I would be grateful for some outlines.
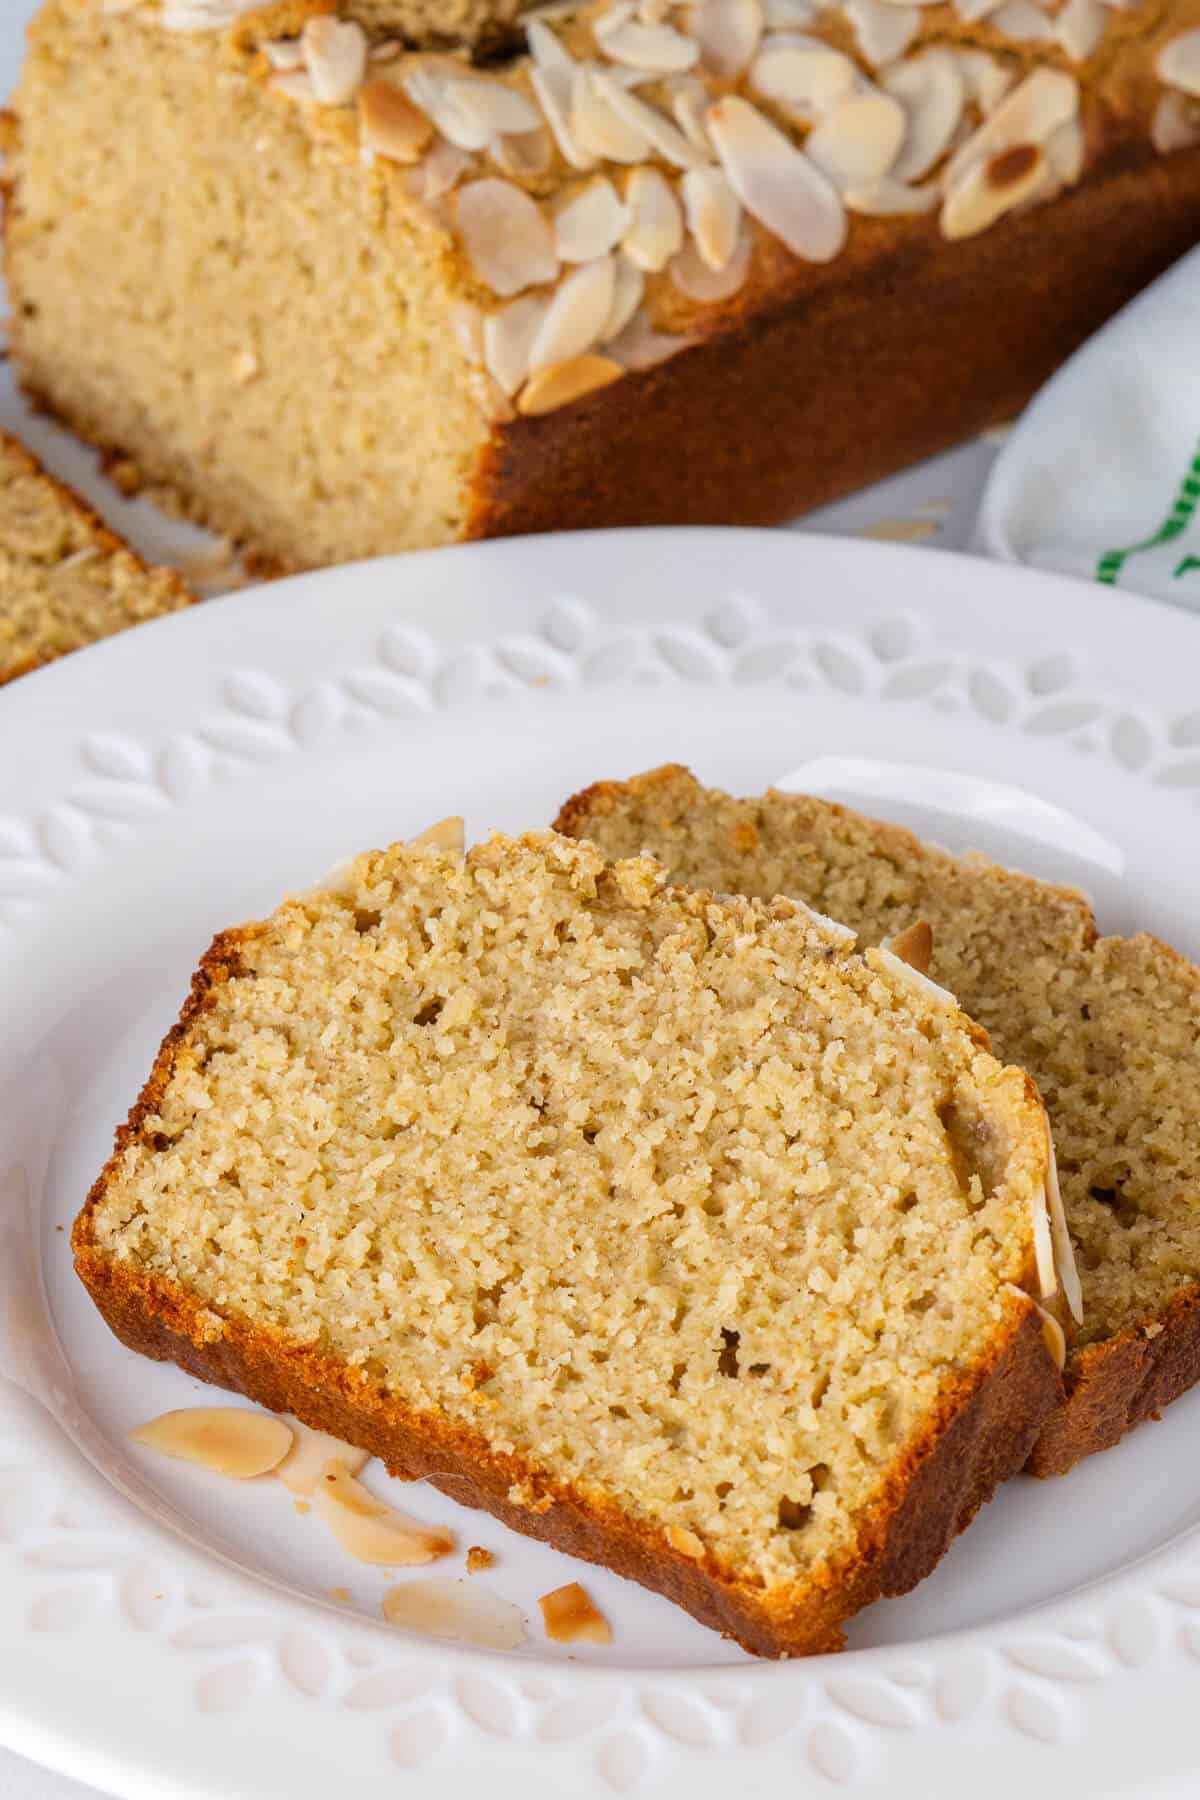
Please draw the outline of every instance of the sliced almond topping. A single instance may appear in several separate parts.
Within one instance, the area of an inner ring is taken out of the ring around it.
[[[396,1511],[370,1493],[336,1458],[325,1465],[313,1490],[314,1509],[331,1530],[340,1547],[357,1560],[373,1566],[405,1567],[426,1564],[454,1550],[454,1539],[448,1531],[429,1527]]]
[[[616,111],[600,91],[593,72],[581,67],[575,73],[571,93],[570,128],[578,145],[591,157],[628,164],[642,162],[650,152],[650,142],[645,133]]]
[[[1071,1314],[1078,1324],[1083,1320],[1083,1294],[1062,1199],[1057,1168],[1057,1161],[1050,1118],[1046,1115],[1046,1129],[1048,1145],[1048,1166],[1047,1189],[1051,1233],[1056,1267]]]
[[[1000,152],[1022,145],[1043,145],[1057,128],[1076,116],[1079,108],[1079,87],[1074,75],[1044,67],[1032,72],[1000,102],[987,120],[952,156],[945,173],[947,191],[954,188],[973,164],[982,164]]]
[[[562,280],[552,297],[528,355],[531,374],[580,356],[599,343],[611,310],[615,292],[615,265],[612,256],[605,255],[576,268]]]
[[[516,417],[514,408],[508,397],[484,368],[472,368],[467,371],[467,387],[482,417],[490,423],[501,425],[510,423]]]
[[[391,1587],[383,1596],[382,1611],[386,1623],[475,1647],[493,1649],[515,1649],[526,1640],[525,1625],[519,1608],[480,1584],[447,1577],[409,1580]]]
[[[857,44],[864,59],[877,69],[905,54],[920,28],[920,11],[916,6],[891,4],[886,0],[846,0],[843,9],[854,30]]]
[[[535,131],[543,125],[541,115],[525,96],[500,82],[472,77],[447,83],[447,95],[452,106],[490,137],[497,134],[516,134]]]
[[[490,146],[490,156],[505,174],[519,181],[539,178],[548,171],[553,159],[553,139],[547,127],[541,126],[533,130],[497,136]]]
[[[1086,138],[1081,122],[1074,118],[1058,128],[1045,143],[1044,151],[1053,192],[1078,182],[1083,168],[1086,149]]]
[[[1043,1340],[1048,1351],[1060,1372],[1065,1366],[1067,1348],[1065,1334],[1062,1326],[1054,1316],[1043,1308],[1039,1307]]]
[[[637,0],[610,0],[593,18],[593,30],[597,40],[601,41],[611,32],[616,30],[638,16]]]
[[[233,1479],[250,1479],[269,1473],[281,1463],[293,1445],[293,1433],[283,1421],[266,1413],[231,1407],[198,1407],[167,1412],[129,1432],[130,1439],[172,1457],[188,1461]]]
[[[1074,61],[1085,62],[1101,44],[1107,25],[1107,12],[1100,0],[1067,0],[1054,19],[1054,33],[1061,46]]]
[[[695,76],[685,75],[674,78],[669,87],[669,97],[675,121],[691,145],[706,158],[713,154],[704,121],[709,101],[709,94],[704,82]]]
[[[601,342],[606,344],[624,330],[640,305],[644,294],[645,282],[643,273],[622,254],[615,259],[614,299],[601,336]]]
[[[570,1583],[539,1598],[539,1602],[543,1615],[546,1637],[553,1641],[566,1643],[585,1642],[601,1645],[611,1643],[611,1629],[606,1619],[596,1608],[584,1588],[579,1583]]]
[[[718,169],[691,170],[682,178],[682,194],[687,224],[701,258],[711,271],[725,270],[738,246],[742,214],[741,205],[726,176]]]
[[[688,242],[668,266],[672,283],[680,293],[697,304],[705,305],[723,302],[741,289],[749,272],[752,246],[749,232],[744,230],[740,234],[732,254],[722,269],[716,271],[704,261],[695,242]]]
[[[596,74],[595,79],[598,92],[627,124],[642,134],[663,159],[674,166],[684,169],[700,165],[704,159],[683,134],[661,111],[620,86],[610,74]]]
[[[839,190],[879,180],[892,168],[907,130],[906,112],[899,102],[887,94],[877,92],[852,97],[839,105],[813,129],[805,143],[805,153]]]
[[[748,66],[758,49],[765,23],[760,0],[699,0],[691,15],[690,32],[699,47],[704,66],[723,79],[734,79]]]
[[[1175,91],[1170,91],[1159,99],[1152,122],[1151,135],[1155,150],[1164,154],[1192,147],[1200,142],[1200,104]]]
[[[582,170],[592,168],[594,159],[582,150],[576,141],[569,121],[574,77],[578,66],[548,26],[538,19],[530,19],[526,24],[527,41],[534,65],[530,73],[531,84],[561,153],[571,168]]]
[[[657,73],[681,72],[694,66],[700,59],[700,47],[694,40],[666,25],[647,26],[630,19],[597,39],[601,49],[610,60]]]
[[[965,97],[979,107],[985,119],[989,117],[1011,89],[1014,78],[1012,72],[988,52],[974,49],[952,51],[963,85]]]
[[[940,197],[936,184],[924,187],[913,187],[888,176],[874,183],[846,190],[842,197],[848,210],[859,215],[883,217],[921,214],[935,209],[939,203]]]
[[[381,66],[398,60],[405,53],[405,46],[400,39],[387,39],[371,45],[368,52],[369,64]]]
[[[293,71],[305,67],[304,48],[299,38],[263,42],[261,48],[272,69],[281,72]]]
[[[987,160],[973,163],[948,193],[939,218],[942,235],[951,240],[966,238],[986,229],[998,219],[1038,191],[1046,180],[1048,170],[1044,152],[1034,144],[1022,144],[998,151]]]
[[[773,32],[803,30],[817,20],[819,8],[815,0],[763,0],[766,29]]]
[[[884,944],[877,949],[868,951],[867,959],[871,966],[883,969],[902,986],[942,1006],[948,1005],[957,1008],[957,1001],[954,995],[904,960]]]
[[[806,40],[797,35],[785,42],[777,38],[766,39],[748,74],[750,82],[757,92],[780,108],[793,123],[812,126],[859,89],[862,79],[850,57],[815,38]]]
[[[701,1560],[705,1554],[705,1546],[703,1540],[694,1532],[689,1529],[672,1525],[667,1528],[667,1535],[670,1546],[679,1553],[693,1560]]]
[[[1050,1299],[1056,1294],[1058,1286],[1048,1212],[1044,1187],[1038,1186],[1031,1197],[1031,1220],[1039,1291],[1043,1299]]]
[[[954,0],[955,11],[964,23],[977,23],[995,10],[1001,0]]]
[[[1005,0],[1003,4],[989,14],[988,21],[991,26],[1016,41],[1048,41],[1054,37],[1054,26],[1048,14],[1033,0]]]
[[[464,174],[472,165],[472,157],[447,141],[439,139],[424,158],[421,166],[422,192],[426,203],[432,205],[456,187]]]
[[[889,941],[888,948],[911,968],[923,974],[928,974],[933,948],[933,930],[928,920],[920,919]]]
[[[270,84],[272,89],[293,100],[315,102],[315,94],[307,70],[296,70],[282,73],[274,76]]]
[[[846,216],[838,194],[818,168],[785,135],[744,99],[730,95],[714,103],[705,119],[727,177],[748,211],[802,260],[821,262],[831,260],[845,244]]]
[[[1192,29],[1174,38],[1161,49],[1155,63],[1156,72],[1163,82],[1193,97],[1200,97],[1200,29]]]
[[[626,188],[625,200],[631,214],[631,223],[622,242],[623,254],[638,268],[648,272],[661,270],[682,245],[684,229],[682,212],[674,191],[660,171],[650,168],[640,168],[633,171]]]
[[[589,262],[606,255],[620,242],[631,221],[629,211],[619,198],[610,180],[601,175],[587,183],[558,208],[554,222],[556,252],[563,262],[574,263]]]
[[[350,103],[364,78],[367,60],[367,37],[361,26],[352,20],[342,21],[329,15],[308,19],[302,30],[301,43],[305,63],[315,97],[320,104],[339,106]]]
[[[925,175],[947,150],[963,115],[965,96],[962,76],[954,56],[945,49],[934,49],[885,71],[881,79],[884,90],[902,105],[907,121],[903,144],[889,172],[895,180],[909,184]]]
[[[365,82],[358,91],[358,109],[361,141],[373,152],[406,165],[418,161],[433,140],[434,128],[429,118],[415,106],[403,91],[387,80],[377,78]]]
[[[609,357],[588,353],[542,369],[532,376],[518,397],[517,410],[525,416],[540,416],[559,409],[619,379],[624,371],[622,365]]]
[[[336,1459],[353,1475],[358,1473],[370,1458],[369,1452],[353,1446],[325,1433],[311,1429],[290,1415],[283,1416],[293,1435],[293,1444],[284,1458],[273,1470],[274,1474],[292,1494],[304,1498],[312,1495],[322,1471],[329,1462]]]
[[[447,816],[408,840],[410,847],[430,846],[446,852],[460,859],[465,856],[465,822],[461,816]],[[346,1459],[336,1451],[334,1455],[349,1469]],[[356,1469],[350,1467],[350,1473],[357,1473]]]
[[[524,382],[529,374],[531,348],[545,317],[548,302],[536,296],[526,294],[485,317],[483,327],[485,366],[505,394],[511,397]]]
[[[656,332],[644,313],[637,312],[621,334],[606,346],[607,354],[617,362],[623,370],[634,372],[647,370],[673,358],[699,341],[694,337]]]
[[[447,81],[442,65],[445,59],[428,57],[412,57],[405,62],[401,77],[403,88],[414,105],[431,119],[442,136],[459,149],[472,152],[486,150],[493,134],[492,130],[456,105],[453,88],[464,84]]]
[[[462,185],[455,197],[455,216],[465,252],[479,278],[500,297],[513,297],[528,287],[554,280],[559,270],[551,229],[538,204],[524,191],[504,179],[488,177]]]

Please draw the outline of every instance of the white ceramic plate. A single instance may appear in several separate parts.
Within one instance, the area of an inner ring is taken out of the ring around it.
[[[273,1481],[242,1488],[127,1446],[131,1424],[209,1394],[179,1372],[134,1358],[111,1339],[71,1272],[66,1231],[212,934],[317,878],[338,858],[465,810],[470,833],[543,825],[573,789],[673,758],[739,792],[787,779],[1092,890],[1105,928],[1146,927],[1200,955],[1200,729],[1194,620],[1102,590],[918,551],[780,534],[667,532],[514,541],[329,572],[208,604],[78,654],[4,692],[0,823],[0,1741],[124,1796],[325,1800],[330,1792],[518,1796],[820,1795],[833,1785],[903,1800],[966,1792],[1145,1796],[1194,1792],[1189,1710],[1200,1679],[1200,1393],[1062,1482],[1014,1481],[915,1595],[875,1607],[852,1626],[851,1654],[790,1667],[755,1663],[655,1596],[530,1543],[422,1488],[402,1490],[405,1506],[500,1554],[489,1581],[526,1611],[530,1642],[507,1657],[460,1650],[388,1630],[378,1622],[384,1578],[347,1561]],[[615,1627],[613,1647],[566,1656],[541,1640],[536,1596],[580,1573]]]

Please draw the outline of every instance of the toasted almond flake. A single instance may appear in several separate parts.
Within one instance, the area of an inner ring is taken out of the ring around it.
[[[642,134],[665,161],[682,169],[699,166],[705,158],[661,111],[620,86],[608,72],[595,74],[597,92],[628,125]]]
[[[539,297],[526,294],[485,317],[483,327],[485,365],[489,373],[506,395],[513,396],[529,375],[531,348],[545,317],[547,302]]]
[[[648,370],[672,358],[696,344],[700,339],[686,335],[661,333],[655,330],[644,313],[638,311],[620,335],[606,346],[606,351],[625,371],[638,372]]]
[[[975,49],[959,49],[951,52],[960,75],[966,99],[978,105],[985,118],[989,117],[1012,87],[1014,76],[997,58],[986,51]]]
[[[1000,4],[1000,0],[954,0],[954,7],[958,16],[963,22],[968,24],[980,22]]]
[[[1055,193],[1079,180],[1085,160],[1086,140],[1081,122],[1074,118],[1058,128],[1047,141],[1044,147],[1051,191]]]
[[[427,204],[434,205],[457,186],[463,175],[474,166],[472,156],[443,139],[438,139],[422,160],[420,171],[423,198]]]
[[[1086,61],[1101,44],[1107,25],[1107,13],[1100,0],[1067,0],[1054,19],[1053,29],[1058,42],[1070,57],[1077,62]]]
[[[615,260],[607,254],[577,267],[562,280],[551,298],[544,318],[529,351],[529,368],[532,375],[553,365],[561,365],[593,348],[600,340],[612,307],[615,291]]]
[[[905,140],[889,171],[895,180],[910,184],[924,176],[945,153],[962,118],[965,99],[963,79],[955,57],[947,50],[935,48],[885,71],[881,79],[884,90],[902,105],[906,118]]]
[[[412,103],[429,117],[443,137],[462,151],[477,152],[487,148],[494,134],[492,128],[458,103],[458,93],[467,83],[457,79],[448,79],[442,65],[445,59],[428,57],[406,59],[401,75],[402,86]]]
[[[304,68],[305,64],[304,47],[298,38],[263,42],[261,48],[272,69],[282,73]]]
[[[299,70],[281,73],[274,76],[270,84],[272,89],[293,100],[314,102],[316,98],[310,78],[306,70]]]
[[[271,1472],[284,1460],[292,1446],[294,1436],[285,1422],[271,1415],[246,1409],[227,1407],[199,1407],[169,1411],[128,1432],[130,1440],[172,1457],[188,1461],[235,1480],[251,1479]]]
[[[570,115],[570,128],[576,142],[588,157],[628,164],[643,161],[651,151],[650,143],[644,132],[634,127],[612,107],[599,90],[594,71],[580,66],[573,79]]]
[[[845,0],[843,10],[854,31],[858,48],[865,60],[879,69],[905,53],[920,29],[920,11],[916,6],[891,4],[886,0]]]
[[[638,309],[644,296],[645,280],[643,273],[622,254],[615,259],[614,293],[612,306],[601,335],[601,342],[605,344],[622,333]]]
[[[647,272],[659,272],[682,246],[684,233],[683,215],[674,191],[660,171],[652,168],[640,168],[633,171],[626,187],[625,200],[630,213],[631,223],[622,241],[623,254],[638,268]]]
[[[933,948],[933,930],[928,920],[920,919],[888,941],[887,947],[911,968],[922,974],[928,974]]]
[[[884,945],[867,952],[867,961],[871,966],[885,970],[902,986],[940,1005],[947,1005],[957,1008],[957,1000],[952,993],[932,980]]]
[[[910,186],[889,176],[868,185],[847,189],[842,197],[848,210],[859,215],[880,217],[917,215],[934,210],[939,203],[940,197],[936,184],[924,187]]]
[[[1033,0],[1006,0],[987,16],[989,25],[1018,42],[1048,41],[1054,38],[1054,26],[1048,14]]]
[[[672,284],[685,297],[700,305],[715,304],[728,299],[743,287],[750,265],[752,244],[749,232],[743,230],[738,237],[732,255],[718,272],[705,262],[695,242],[689,241],[667,266]]]
[[[557,410],[619,379],[624,372],[621,364],[609,357],[589,352],[539,370],[526,384],[517,399],[517,411],[526,416],[540,416]]]
[[[1156,71],[1162,81],[1192,97],[1200,97],[1200,28],[1184,32],[1169,42],[1159,51],[1155,65]]]
[[[1192,147],[1200,142],[1200,105],[1178,91],[1170,91],[1160,97],[1152,121],[1151,134],[1153,145],[1158,152],[1165,154]]]
[[[1001,152],[1022,145],[1043,145],[1058,127],[1076,116],[1079,108],[1079,87],[1074,75],[1042,66],[1031,73],[1000,102],[982,126],[953,155],[944,174],[947,191],[956,187],[973,164],[982,164]]]
[[[599,41],[602,51],[610,60],[657,73],[681,72],[695,66],[700,57],[700,47],[694,40],[666,25],[648,26],[631,19],[614,30],[606,31]]]
[[[352,20],[342,21],[328,15],[308,19],[300,36],[304,59],[315,97],[322,105],[339,106],[348,104],[354,97],[365,75],[367,58],[367,39],[362,27]]]
[[[709,93],[703,81],[692,75],[674,77],[668,86],[668,95],[675,120],[688,142],[706,159],[714,153],[703,121],[709,102]]]
[[[803,30],[815,22],[818,16],[819,7],[815,0],[764,0],[764,16],[766,28],[771,32],[782,31]]]
[[[998,151],[985,161],[973,162],[948,192],[940,216],[940,228],[944,237],[953,241],[975,235],[1038,191],[1044,185],[1048,172],[1045,155],[1037,145],[1025,144]]]
[[[620,242],[631,221],[629,210],[619,198],[610,180],[603,175],[593,179],[560,205],[554,216],[555,248],[561,261],[568,263],[591,262],[606,255]]]
[[[839,191],[881,179],[892,167],[905,136],[907,122],[904,108],[891,96],[877,92],[852,97],[839,105],[813,129],[805,143],[805,154],[830,180]]]
[[[541,115],[525,96],[500,82],[474,76],[463,80],[452,80],[447,83],[447,97],[454,108],[490,137],[499,134],[517,134],[538,130],[542,124]]]
[[[453,1535],[441,1528],[432,1528],[397,1512],[372,1494],[335,1458],[324,1465],[313,1492],[313,1505],[343,1550],[357,1560],[372,1566],[402,1567],[426,1564],[454,1550]]]
[[[705,119],[727,177],[749,213],[802,260],[821,262],[831,260],[845,244],[846,216],[838,194],[822,172],[749,102],[731,94],[713,104]]]
[[[353,1475],[358,1474],[370,1458],[369,1452],[305,1425],[291,1415],[282,1415],[293,1436],[293,1443],[282,1461],[274,1468],[273,1473],[293,1495],[306,1498],[312,1495],[322,1471],[329,1462],[336,1459]]]
[[[388,1589],[383,1598],[382,1611],[386,1623],[425,1633],[438,1638],[486,1649],[515,1649],[525,1641],[526,1633],[520,1609],[480,1584],[447,1577],[407,1580]]]
[[[722,271],[728,266],[738,246],[742,214],[740,202],[727,178],[720,170],[708,168],[685,173],[681,186],[686,221],[701,259],[710,271]]]
[[[552,1641],[565,1643],[586,1642],[601,1645],[610,1643],[612,1635],[608,1622],[595,1606],[584,1588],[579,1583],[570,1583],[538,1598],[542,1612],[546,1636]]]
[[[1078,1324],[1083,1320],[1083,1294],[1061,1194],[1052,1126],[1046,1114],[1046,1128],[1048,1147],[1047,1195],[1056,1267],[1071,1314]]]
[[[1065,1367],[1067,1348],[1065,1334],[1062,1326],[1052,1314],[1039,1306],[1038,1311],[1040,1316],[1043,1339],[1046,1348],[1060,1371]]]
[[[699,0],[691,13],[690,34],[698,45],[702,64],[722,79],[734,79],[748,67],[756,52],[763,34],[765,23],[760,0]]]
[[[435,129],[429,118],[417,108],[402,90],[387,80],[377,78],[366,81],[359,89],[357,99],[360,135],[362,143],[375,153],[397,162],[411,164],[419,160],[432,141]]]
[[[480,279],[502,298],[513,297],[528,287],[554,280],[559,270],[551,229],[535,199],[511,183],[498,177],[486,177],[460,186],[454,200],[456,224],[467,256]]]
[[[537,179],[548,171],[553,160],[553,139],[548,127],[540,126],[532,131],[498,135],[490,146],[490,155],[502,172],[518,181]]]
[[[593,20],[593,31],[598,40],[602,40],[611,32],[617,30],[637,16],[638,10],[635,0],[610,0],[610,3],[602,8]]]
[[[468,1573],[477,1573],[488,1569],[495,1565],[496,1559],[494,1553],[481,1546],[473,1545],[468,1547],[466,1559],[466,1566]]]
[[[816,39],[805,40],[796,35],[788,41],[768,37],[749,71],[749,83],[758,93],[778,106],[793,123],[812,126],[860,88],[860,74],[850,57]]]
[[[705,1554],[705,1546],[703,1540],[694,1532],[687,1528],[671,1525],[667,1529],[667,1536],[670,1546],[680,1554],[694,1560],[701,1560]]]
[[[408,840],[411,847],[432,847],[443,851],[460,860],[465,857],[465,820],[460,816],[451,815],[440,820]],[[334,1452],[335,1457],[339,1458],[346,1467],[350,1466],[340,1452]],[[350,1473],[357,1473],[356,1469],[350,1467]]]
[[[569,120],[575,74],[578,66],[546,24],[534,17],[526,23],[527,40],[533,64],[530,74],[531,85],[560,151],[569,166],[578,170],[591,169],[595,160],[584,152],[576,141]]]

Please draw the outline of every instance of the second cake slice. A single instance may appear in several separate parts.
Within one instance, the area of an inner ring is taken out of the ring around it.
[[[607,867],[595,847],[548,835],[492,840],[463,859],[433,847],[397,847],[357,859],[332,884],[216,941],[74,1230],[78,1269],[110,1326],[126,1343],[371,1449],[397,1474],[421,1476],[532,1534],[645,1582],[761,1653],[835,1648],[850,1613],[923,1577],[1001,1479],[1019,1467],[1061,1393],[1062,1314],[1044,1110],[1028,1078],[995,1062],[979,1029],[886,950],[858,954],[852,934],[786,899],[762,903],[670,888],[649,858]]]

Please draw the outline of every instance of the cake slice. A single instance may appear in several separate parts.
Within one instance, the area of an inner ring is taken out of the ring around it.
[[[835,912],[871,943],[890,937],[922,918],[933,927],[932,973],[989,1032],[998,1055],[1029,1070],[1050,1109],[1066,1216],[1084,1281],[1084,1321],[1066,1370],[1067,1403],[1045,1427],[1029,1464],[1038,1475],[1060,1474],[1159,1410],[1200,1378],[1200,969],[1150,936],[1101,937],[1083,895],[1008,871],[976,855],[959,858],[922,844],[908,832],[817,799],[778,793],[742,800],[703,787],[682,767],[666,767],[621,783],[601,783],[566,803],[558,829],[591,839],[613,858],[647,847],[678,881],[762,898],[783,892]]]
[[[843,1620],[870,1600],[914,1585],[1028,1450],[1061,1396],[1064,1243],[1047,1214],[1049,1129],[1032,1082],[994,1060],[979,1029],[889,951],[856,952],[852,934],[786,899],[766,903],[669,888],[649,858],[609,866],[594,846],[538,835],[493,839],[466,856],[405,845],[359,857],[321,889],[216,940],[73,1231],[78,1270],[109,1325],[125,1343],[371,1450],[399,1477],[427,1476],[453,1497],[656,1589],[761,1654],[794,1654],[836,1648]]]
[[[77,495],[47,474],[23,445],[0,433],[0,684],[58,657],[128,627],[192,603],[192,597],[174,571],[149,567],[103,524]]]

